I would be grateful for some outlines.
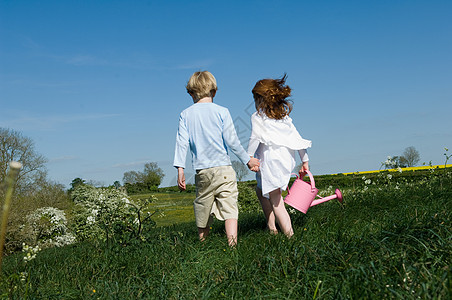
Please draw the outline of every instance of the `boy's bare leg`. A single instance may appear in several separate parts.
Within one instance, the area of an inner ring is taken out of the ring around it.
[[[270,197],[270,201],[273,207],[273,210],[275,214],[276,218],[281,229],[287,237],[291,237],[293,235],[293,231],[290,217],[284,205],[284,202],[281,194],[281,190],[277,189],[269,193]]]
[[[237,245],[237,236],[238,220],[236,219],[226,219],[225,222],[225,228],[229,246],[232,246],[230,247]]]
[[[263,197],[262,192],[262,190],[256,187],[256,193],[259,200],[261,204],[265,217],[267,221],[267,227],[269,230],[271,234],[277,234],[278,232],[277,228],[276,227],[275,215],[273,210],[273,206],[268,198]]]
[[[204,241],[209,234],[210,228],[209,226],[205,228],[202,228],[198,227],[198,232],[200,241]]]

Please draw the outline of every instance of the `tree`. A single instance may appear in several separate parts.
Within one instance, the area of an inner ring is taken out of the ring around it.
[[[144,174],[143,178],[144,183],[150,187],[151,186],[159,186],[164,176],[165,176],[163,171],[158,165],[156,162],[145,163],[143,175]]]
[[[237,176],[237,180],[240,181],[248,174],[249,170],[245,165],[238,161],[232,161],[232,166],[235,171]]]
[[[159,186],[164,176],[165,176],[163,171],[156,162],[151,162],[145,164],[142,172],[138,171],[129,171],[124,173],[123,182],[127,186],[129,190],[132,185],[133,185],[140,190],[154,188]]]
[[[129,171],[124,173],[123,180],[124,184],[134,184],[142,181],[142,176],[141,172],[133,171]]]
[[[80,178],[75,178],[71,183],[71,188],[68,190],[70,194],[71,193],[79,186],[87,184],[86,183],[86,181]]]
[[[420,155],[418,151],[416,150],[414,146],[410,146],[405,149],[401,157],[400,158],[400,162],[402,163],[408,167],[413,167],[417,165],[419,163],[420,159]]]
[[[24,137],[21,133],[11,129],[5,128],[0,128],[0,182],[4,182],[9,164],[12,161],[17,161],[21,162],[23,166],[19,173],[17,181],[17,191],[21,192],[33,190],[33,186],[40,183],[45,182],[47,173],[45,166],[47,160],[41,155],[34,151],[34,143],[30,138]]]
[[[403,157],[395,156],[388,156],[387,160],[381,164],[386,168],[384,169],[392,169],[400,167],[403,168],[407,167],[407,166],[405,162],[402,158]]]

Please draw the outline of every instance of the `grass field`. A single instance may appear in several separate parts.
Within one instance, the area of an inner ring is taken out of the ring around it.
[[[161,210],[165,216],[156,219],[158,226],[146,232],[146,241],[137,241],[127,244],[105,244],[93,241],[44,250],[26,265],[21,253],[5,257],[0,292],[5,298],[18,299],[28,298],[35,299],[451,299],[452,283],[451,263],[452,251],[452,177],[450,173],[417,182],[375,182],[362,189],[346,189],[344,206],[333,200],[311,208],[306,215],[295,211],[291,212],[295,235],[291,240],[282,235],[273,236],[268,233],[261,213],[241,213],[239,221],[239,244],[234,250],[227,246],[222,222],[216,221],[206,242],[199,243],[192,213],[193,194],[181,193],[153,194],[159,198],[151,207]]]
[[[166,226],[185,222],[194,221],[193,201],[195,197],[195,193],[159,193],[155,193],[136,195],[131,196],[131,199],[137,199],[148,198],[153,195],[157,198],[149,206],[150,210],[158,211],[154,220],[157,226]]]

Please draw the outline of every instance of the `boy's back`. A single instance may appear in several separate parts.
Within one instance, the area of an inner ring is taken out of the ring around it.
[[[244,163],[248,162],[249,156],[244,152],[236,134],[231,116],[228,109],[213,103],[195,103],[181,113],[179,121],[179,128],[177,136],[175,161],[174,165],[185,167],[185,158],[189,145],[192,155],[193,168],[197,170],[219,166],[232,165],[228,153],[228,148],[232,150],[240,159]]]

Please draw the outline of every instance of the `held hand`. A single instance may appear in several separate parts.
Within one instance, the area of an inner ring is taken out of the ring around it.
[[[186,185],[185,180],[184,169],[182,168],[178,168],[178,175],[177,180],[178,188],[182,191],[186,190]]]
[[[259,170],[259,166],[260,164],[258,159],[253,157],[252,156],[247,164],[248,167],[251,171],[256,172]]]
[[[256,166],[250,169],[250,170],[254,172],[258,172],[259,170],[259,166]]]
[[[302,165],[301,170],[300,168],[299,174],[300,178],[303,178],[307,173],[306,171],[310,170],[309,169],[309,164],[308,162],[304,162]]]

